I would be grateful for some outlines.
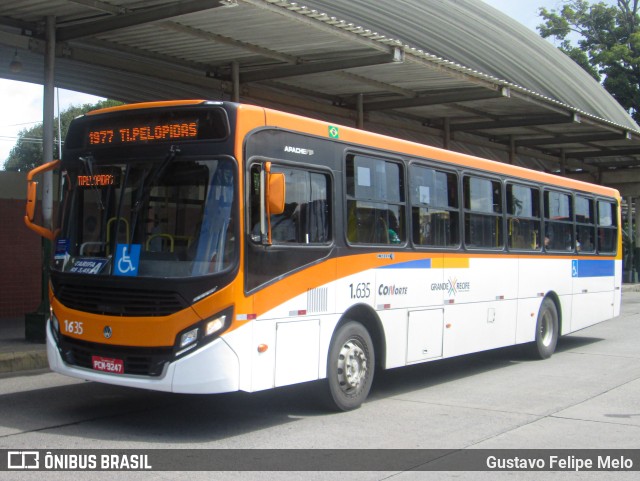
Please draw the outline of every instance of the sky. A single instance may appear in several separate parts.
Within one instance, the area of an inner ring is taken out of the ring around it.
[[[43,85],[0,79],[0,97],[3,107],[0,112],[0,170],[16,142],[16,138],[21,130],[30,128],[42,122],[43,114]],[[72,105],[77,106],[89,103],[95,103],[102,98],[86,94],[59,89],[60,111],[63,111]],[[58,108],[56,100],[54,111],[57,117]],[[53,156],[57,158],[57,151]]]
[[[537,32],[536,27],[543,22],[539,16],[538,12],[541,7],[547,8],[548,10],[555,9],[559,10],[564,2],[560,0],[483,0],[483,1],[506,14],[532,30]]]
[[[15,143],[19,132],[42,122],[42,105],[43,87],[39,85],[0,79],[0,97],[3,107],[0,111],[0,170]],[[538,9],[543,6],[549,9],[559,8],[562,3],[562,0],[482,0],[490,5],[502,11],[534,31],[542,21],[538,15]],[[60,89],[59,95],[61,112],[69,107],[98,102],[102,98],[84,94]],[[58,110],[57,103],[54,111],[57,115]]]

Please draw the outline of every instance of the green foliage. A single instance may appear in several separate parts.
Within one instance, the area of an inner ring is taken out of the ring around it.
[[[28,171],[42,164],[43,152],[42,140],[43,138],[43,124],[39,124],[31,128],[20,131],[16,145],[13,147],[4,163],[4,169],[8,171],[14,171],[23,172]],[[60,121],[62,134],[62,138],[64,139],[70,124],[73,119],[88,112],[93,110],[115,106],[121,104],[121,102],[110,100],[105,100],[94,104],[85,104],[81,106],[73,106],[60,113]],[[57,137],[58,117],[54,118],[54,137]],[[57,138],[54,141],[54,157],[58,156]]]
[[[614,6],[601,2],[592,4],[585,0],[566,0],[560,10],[542,8],[538,11],[545,22],[537,27],[543,38],[552,38],[561,43],[559,48],[568,55],[604,86],[611,95],[633,116],[636,121],[640,123],[640,18],[638,14],[639,0],[618,0]],[[572,40],[576,42],[577,46],[572,44]]]

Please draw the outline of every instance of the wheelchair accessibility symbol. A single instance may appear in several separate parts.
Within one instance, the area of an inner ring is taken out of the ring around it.
[[[141,244],[118,244],[116,247],[114,270],[115,275],[126,276],[137,276],[140,258]]]

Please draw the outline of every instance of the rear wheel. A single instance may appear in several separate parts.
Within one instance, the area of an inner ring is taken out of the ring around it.
[[[548,359],[555,351],[559,335],[559,325],[557,308],[554,302],[549,298],[545,298],[541,304],[537,319],[535,339],[529,346],[529,351],[532,357],[539,359]]]
[[[335,409],[346,411],[358,408],[366,398],[370,390],[374,373],[375,357],[371,337],[363,325],[354,321],[349,321],[338,328],[334,334],[329,352],[327,368],[327,376],[330,398],[330,405]]]

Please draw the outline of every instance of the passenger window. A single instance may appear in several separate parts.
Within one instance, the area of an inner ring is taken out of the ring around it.
[[[405,205],[403,174],[401,166],[397,163],[381,159],[355,155],[347,157],[346,167],[347,171],[347,217],[348,221],[347,236],[350,243],[377,244],[402,244],[406,240],[404,215]]]
[[[599,253],[615,254],[617,247],[617,227],[616,204],[612,202],[599,200],[597,203],[598,207],[597,236],[597,249]]]
[[[502,197],[501,182],[494,180],[472,176],[464,176],[463,181],[463,195],[465,212],[464,216],[465,228],[465,246],[475,248],[482,248],[499,249],[504,247],[503,234]]]
[[[459,225],[458,187],[456,174],[438,171],[430,168],[413,164],[409,169],[411,210],[412,220],[412,240],[417,245],[440,247],[449,247],[458,246],[460,242]]]
[[[573,220],[573,216],[571,198],[569,194],[553,191],[545,191],[544,198],[545,235],[544,244],[546,250],[553,251],[573,251],[574,247]]]
[[[541,232],[540,205],[540,193],[538,189],[517,184],[507,184],[506,190],[508,223],[507,227],[508,245],[510,249],[521,250],[540,250],[542,245]]]
[[[576,195],[574,200],[575,204],[576,236],[576,250],[580,253],[594,253],[596,249],[595,236],[595,223],[594,200],[580,195]]]

